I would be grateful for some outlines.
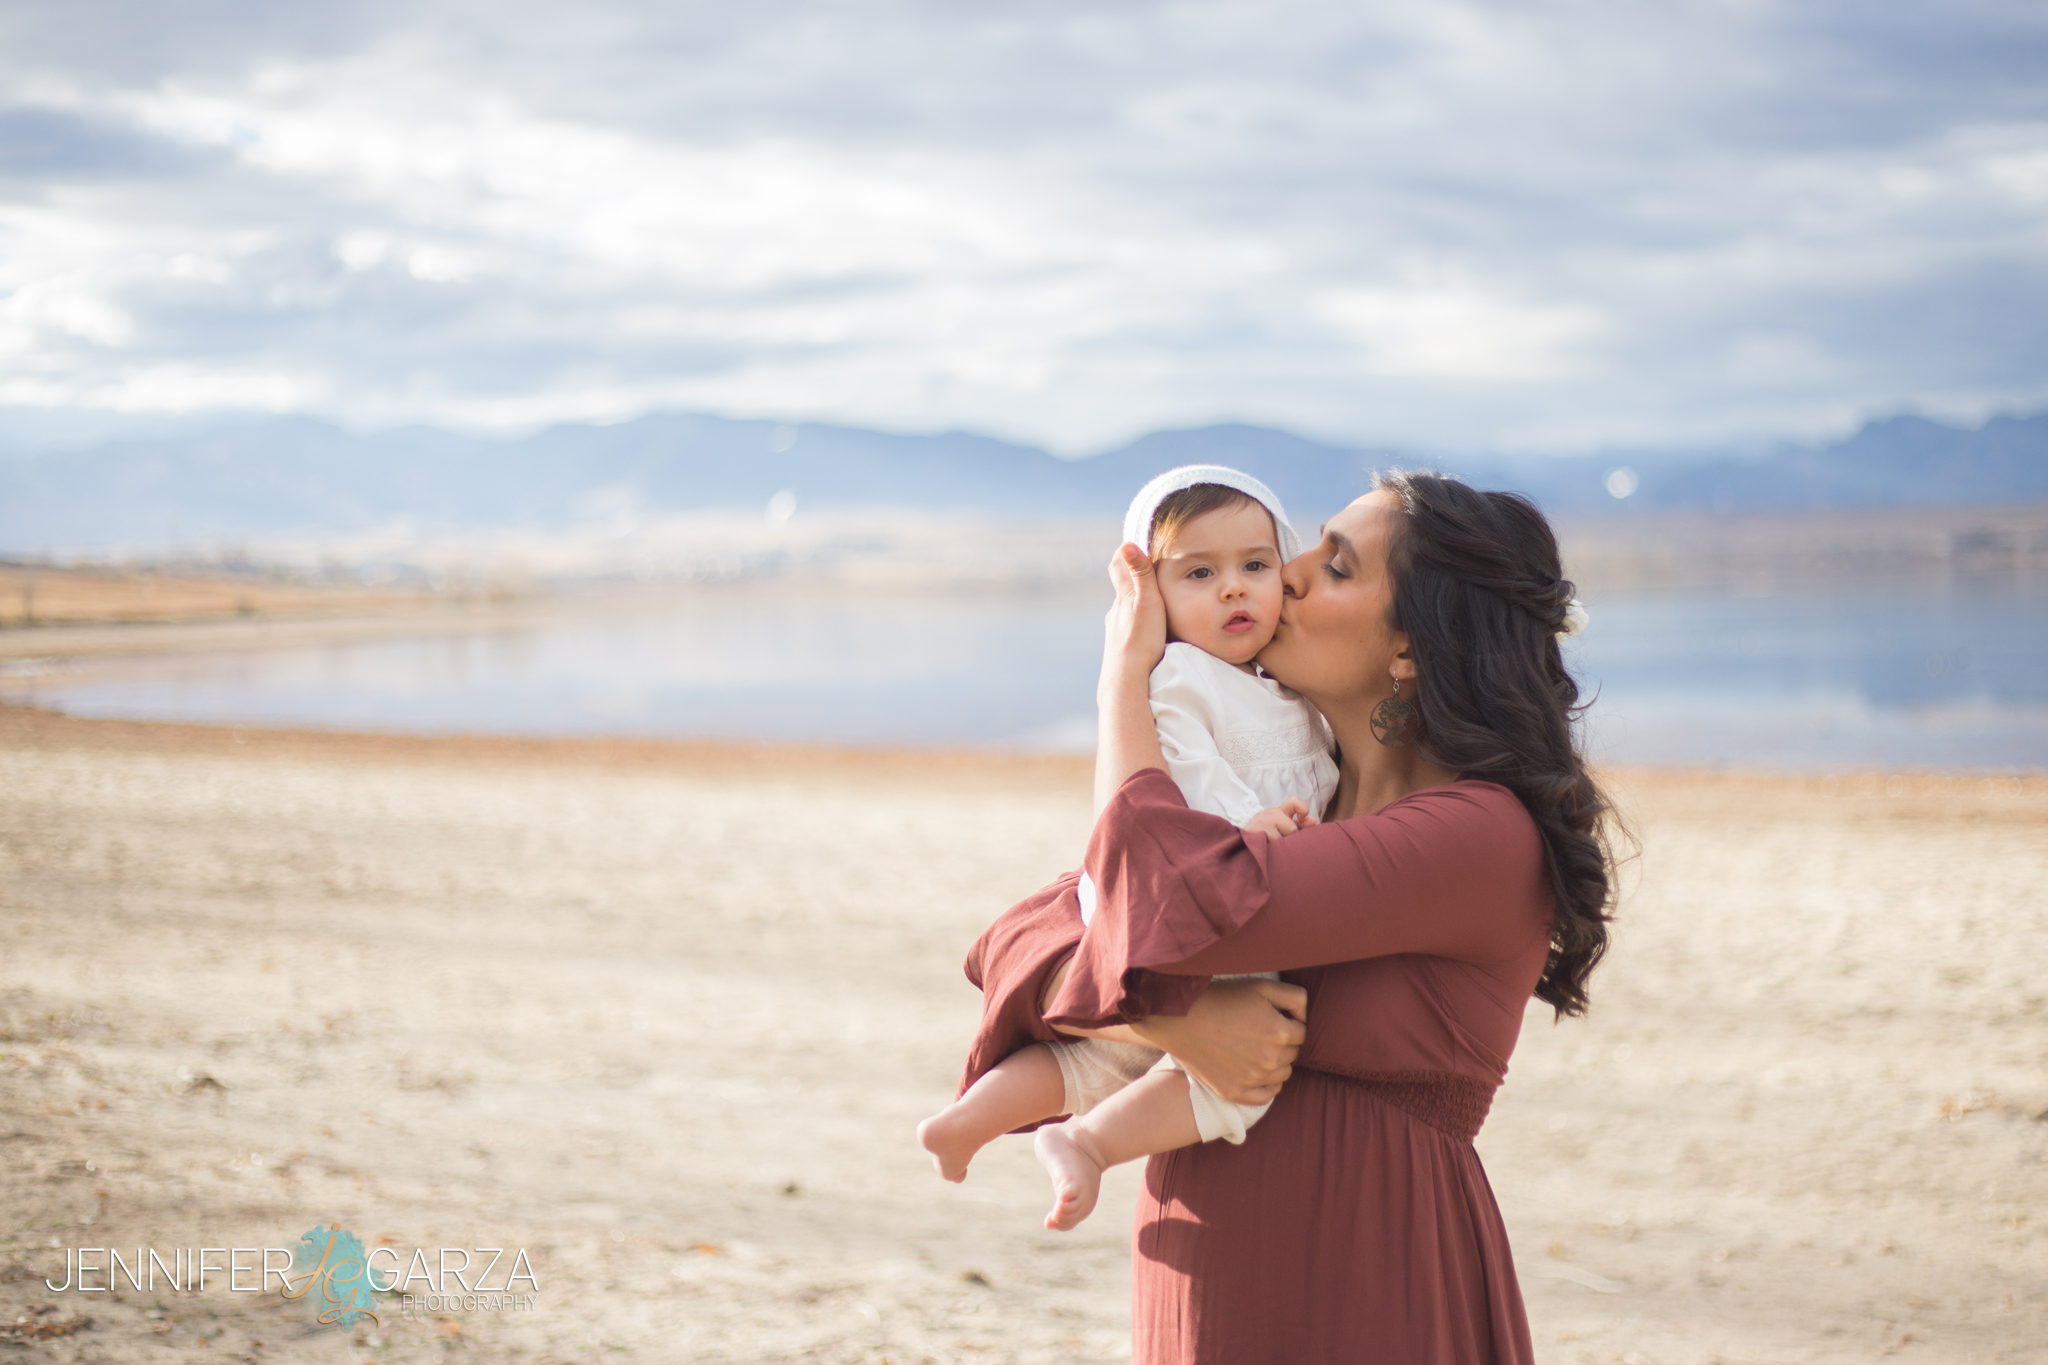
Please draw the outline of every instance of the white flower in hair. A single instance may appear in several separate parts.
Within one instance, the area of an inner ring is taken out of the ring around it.
[[[1579,599],[1575,597],[1567,604],[1563,625],[1556,633],[1559,639],[1580,633],[1589,622],[1589,614]]]

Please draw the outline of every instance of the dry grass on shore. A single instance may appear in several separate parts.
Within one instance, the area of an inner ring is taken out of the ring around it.
[[[388,612],[432,601],[433,595],[421,590],[296,582],[260,572],[238,573],[192,567],[163,569],[144,566],[52,566],[0,562],[0,628],[215,621],[286,615]]]
[[[0,707],[0,1333],[93,1324],[44,1342],[56,1359],[148,1363],[208,1355],[249,1361],[574,1360],[1090,1361],[1126,1352],[1129,1172],[1093,1222],[1068,1238],[1041,1232],[1042,1181],[1019,1143],[989,1151],[963,1188],[937,1182],[909,1141],[910,1124],[947,1096],[977,1004],[958,959],[988,915],[1074,860],[1088,821],[1085,767],[1077,762],[670,744],[377,738],[76,720]],[[1645,847],[1591,1019],[1554,1026],[1536,1009],[1481,1145],[1514,1238],[1541,1359],[1552,1362],[2030,1361],[2048,1337],[2048,983],[2048,779],[1999,777],[1810,779],[1615,773]],[[317,1220],[401,1247],[524,1247],[541,1283],[537,1311],[386,1318],[346,1339],[273,1294],[48,1294],[62,1246],[286,1246]]]

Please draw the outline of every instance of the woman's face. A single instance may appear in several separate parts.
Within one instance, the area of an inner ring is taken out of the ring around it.
[[[1394,678],[1414,678],[1406,634],[1389,627],[1393,586],[1388,567],[1388,552],[1398,506],[1391,494],[1378,490],[1355,501],[1325,524],[1322,541],[1283,566],[1284,599],[1275,636],[1256,659],[1263,669],[1283,684],[1308,698],[1326,713],[1349,702],[1375,702],[1391,692]]]

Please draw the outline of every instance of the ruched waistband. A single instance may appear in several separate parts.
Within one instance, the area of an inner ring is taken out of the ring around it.
[[[1374,1096],[1418,1120],[1461,1141],[1471,1141],[1481,1130],[1498,1086],[1457,1074],[1428,1071],[1392,1072],[1363,1072],[1317,1071],[1369,1090]]]

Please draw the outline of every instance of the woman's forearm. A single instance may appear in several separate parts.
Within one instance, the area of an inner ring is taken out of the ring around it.
[[[1291,1074],[1292,1063],[1305,1039],[1306,993],[1299,986],[1268,980],[1214,982],[1183,1016],[1150,1016],[1131,1027],[1138,1041],[1171,1054],[1185,1069],[1232,1103],[1255,1104],[1268,1103]]]
[[[1092,1038],[1146,1045],[1150,1045],[1132,1025],[1116,1025],[1099,1028],[1076,1028],[1053,1024],[1054,1030],[1067,1036]],[[1052,1002],[1066,981],[1071,964],[1071,957],[1048,976],[1040,998],[1040,1014],[1049,1010]]]
[[[1136,545],[1122,545],[1110,564],[1110,577],[1117,596],[1105,620],[1105,647],[1098,689],[1098,748],[1095,768],[1094,809],[1099,813],[1130,776],[1146,768],[1166,769],[1149,701],[1149,679],[1163,652],[1167,636],[1164,608],[1151,562]]]
[[[1186,1016],[1151,1016],[1136,1023],[1089,1029],[1052,1026],[1062,1034],[1140,1044],[1168,1052],[1219,1094],[1234,1103],[1256,1104],[1270,1101],[1290,1074],[1294,1057],[1305,1040],[1306,994],[1299,986],[1266,980],[1213,983],[1194,1003]],[[1041,1011],[1048,1009],[1068,977],[1070,960],[1049,976],[1041,996]]]
[[[1132,774],[1147,768],[1166,769],[1165,763],[1149,701],[1149,669],[1141,673],[1134,667],[1112,668],[1107,660],[1098,689],[1099,732],[1094,781],[1094,810],[1098,815]]]

